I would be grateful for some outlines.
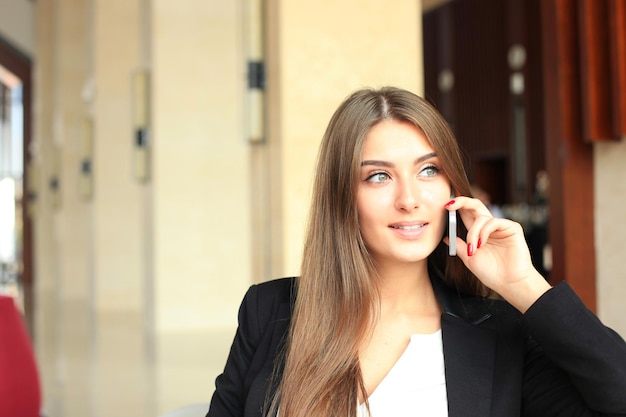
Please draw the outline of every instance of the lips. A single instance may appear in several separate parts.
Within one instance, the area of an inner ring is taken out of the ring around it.
[[[417,230],[427,225],[425,224],[427,223],[419,223],[421,224],[394,225],[390,225],[391,228],[400,230],[413,231]]]
[[[420,239],[427,229],[429,223],[425,222],[403,222],[399,223],[395,223],[388,226],[394,233],[397,236],[404,240],[415,240]]]

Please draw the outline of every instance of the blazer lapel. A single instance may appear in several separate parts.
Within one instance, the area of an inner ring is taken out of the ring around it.
[[[442,317],[442,330],[449,417],[485,417],[490,415],[492,390],[494,374],[495,344],[495,334],[492,330],[478,327],[448,313],[444,313]]]
[[[490,328],[490,320],[491,315],[483,299],[464,297],[447,287],[437,278],[433,278],[433,287],[443,310],[442,321],[442,331],[449,417],[485,417],[490,415],[496,351],[496,331]]]

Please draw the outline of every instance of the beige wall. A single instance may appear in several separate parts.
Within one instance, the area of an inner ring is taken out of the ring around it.
[[[35,7],[33,1],[17,0],[0,0],[0,36],[5,37],[17,48],[27,55],[32,56],[35,50]]]
[[[379,87],[383,85],[397,85],[420,93],[423,89],[422,74],[421,25],[419,1],[406,0],[363,2],[358,0],[325,1],[271,2],[269,22],[269,38],[274,50],[272,68],[277,68],[276,79],[270,79],[270,85],[274,87],[270,111],[279,111],[277,137],[270,138],[278,143],[281,162],[281,172],[274,176],[282,193],[279,205],[283,218],[282,241],[282,263],[277,275],[294,275],[299,273],[303,236],[308,208],[312,174],[318,145],[333,111],[350,92],[361,87]]]
[[[626,177],[625,172],[626,150],[626,138],[622,138],[621,142],[601,143],[594,145],[594,173],[595,201],[595,248],[590,244],[589,250],[596,250],[597,280],[598,314],[602,320],[626,338],[626,308],[624,302],[626,298],[626,269],[623,264],[626,257],[626,244],[624,240],[626,233],[626,222],[624,214],[624,207],[626,203]]]
[[[85,20],[86,2],[81,0],[64,0],[57,3],[58,8],[53,8],[45,1],[37,11],[37,44],[40,52],[35,67],[35,149],[34,158],[37,162],[39,175],[36,179],[37,198],[34,210],[36,264],[35,268],[37,313],[35,320],[37,328],[36,337],[42,372],[43,389],[48,398],[70,398],[89,394],[88,387],[89,376],[80,364],[59,355],[60,351],[77,346],[90,346],[89,293],[90,275],[88,223],[89,219],[88,208],[78,199],[78,180],[80,135],[83,110],[81,91],[87,73],[88,61],[85,54],[87,27]],[[58,180],[59,192],[53,193],[49,185],[53,177]],[[56,366],[59,373],[43,372],[49,366]],[[87,412],[85,405],[80,405],[76,413]],[[70,326],[68,318],[73,318]]]
[[[194,1],[182,5],[168,0],[155,0],[152,5],[153,15],[152,44],[154,161],[153,172],[154,248],[156,325],[157,330],[191,329],[234,325],[236,316],[236,301],[252,281],[250,264],[251,252],[250,226],[249,146],[244,137],[243,103],[245,87],[245,66],[242,36],[242,11],[240,2]]]
[[[152,115],[154,136],[153,181],[154,320],[156,344],[156,407],[161,411],[186,403],[208,401],[214,378],[223,366],[236,323],[237,308],[245,290],[252,283],[249,160],[250,146],[244,138],[245,124],[243,115],[245,68],[242,34],[242,11],[240,2],[230,2],[198,0],[186,2],[184,6],[168,0],[154,0],[152,6],[151,64],[153,81]]]
[[[125,311],[141,312],[143,308],[144,291],[143,287],[144,223],[143,187],[134,176],[132,109],[131,83],[133,71],[140,66],[140,2],[136,0],[91,0],[90,14],[85,15],[91,22],[91,32],[86,39],[86,48],[90,64],[89,78],[84,79],[84,94],[87,99],[84,105],[84,115],[93,117],[93,197],[89,204],[92,222],[90,239],[92,258],[94,308],[98,311],[116,312]]]

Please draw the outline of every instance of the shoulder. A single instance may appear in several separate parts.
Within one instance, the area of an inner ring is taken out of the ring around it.
[[[246,298],[255,297],[257,303],[265,305],[270,304],[274,304],[291,303],[295,294],[296,277],[289,277],[285,278],[276,279],[252,285],[249,289]]]
[[[296,278],[290,277],[271,280],[250,286],[241,304],[239,312],[239,326],[258,335],[263,334],[267,327],[279,321],[289,321],[295,296],[295,288]]]
[[[255,288],[260,294],[272,296],[277,297],[285,296],[290,296],[292,290],[295,285],[297,277],[286,277],[282,278],[274,279],[253,285],[251,288]]]

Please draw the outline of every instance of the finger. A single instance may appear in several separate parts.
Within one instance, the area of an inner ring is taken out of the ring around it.
[[[480,215],[489,215],[491,214],[487,207],[480,200],[470,197],[462,196],[458,196],[451,200],[446,204],[445,208],[449,210],[462,210],[467,212],[471,214]]]
[[[491,221],[494,217],[482,215],[474,219],[473,223],[469,229],[466,238],[467,250],[468,255],[472,256],[478,248],[482,246],[484,240],[486,243],[486,238],[488,238],[490,232],[486,231],[491,229],[485,229],[486,227]]]
[[[468,260],[467,249],[467,245],[465,241],[459,237],[457,237],[456,240],[456,246],[457,250],[456,252],[456,256],[460,259],[467,265]],[[450,244],[450,240],[448,236],[447,236],[443,238],[443,242],[447,245],[449,246]]]
[[[504,239],[514,235],[518,235],[523,237],[523,228],[517,223],[507,219],[497,218],[491,217],[481,228],[478,234],[477,240],[476,249],[487,245],[489,241],[495,238],[498,239]]]
[[[468,250],[468,246],[464,240],[458,237],[456,239],[456,246],[457,248],[456,255],[467,267],[468,265],[469,259]],[[446,244],[449,244],[449,238],[447,237],[443,239]]]
[[[461,219],[468,229],[472,227],[476,218],[483,216],[491,217],[492,215],[486,206],[479,200],[474,198],[459,196],[449,202],[444,206],[448,210],[458,210],[461,217]]]

